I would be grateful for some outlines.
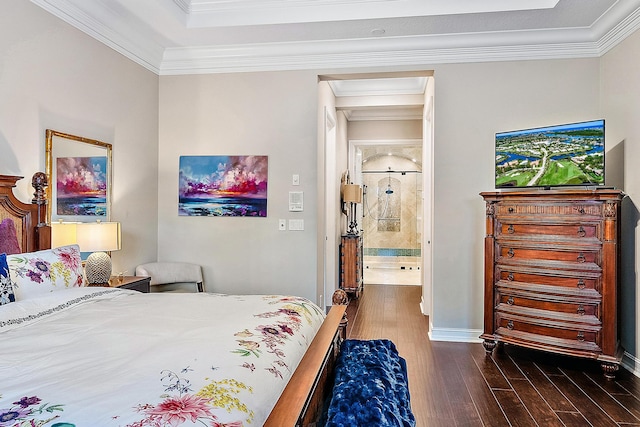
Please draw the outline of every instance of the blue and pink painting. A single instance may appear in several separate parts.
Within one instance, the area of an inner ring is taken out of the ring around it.
[[[60,157],[56,159],[56,199],[58,215],[74,215],[107,216],[107,192],[108,188],[107,167],[107,156],[97,156],[95,157]]]
[[[179,216],[234,216],[267,217],[267,207],[268,156],[181,156],[179,167]]]

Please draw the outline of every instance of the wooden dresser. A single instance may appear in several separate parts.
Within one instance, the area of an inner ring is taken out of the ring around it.
[[[353,293],[358,299],[363,289],[363,247],[362,236],[358,234],[346,234],[341,237],[340,252],[340,288],[349,293]]]
[[[624,194],[618,190],[607,189],[587,190],[572,189],[480,193],[486,204],[484,332],[481,336],[486,350],[489,354],[498,343],[508,343],[545,351],[598,360],[606,376],[612,378],[618,369],[622,356],[618,335],[619,254],[620,206]]]

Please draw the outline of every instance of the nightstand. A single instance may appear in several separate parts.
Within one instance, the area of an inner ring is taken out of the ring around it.
[[[134,290],[144,293],[150,293],[150,277],[140,276],[123,276],[121,279],[115,275],[110,278],[110,286],[113,287]]]

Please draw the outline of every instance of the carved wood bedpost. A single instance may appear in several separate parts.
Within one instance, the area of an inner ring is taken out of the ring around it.
[[[343,305],[348,306],[349,302],[348,294],[342,289],[337,289],[332,296],[332,305]],[[342,317],[340,324],[340,336],[342,340],[346,340],[346,330],[348,325],[348,321],[346,311]]]
[[[45,190],[48,184],[47,174],[41,172],[36,172],[32,178],[32,185],[35,190],[32,204],[37,205],[37,223],[35,229],[35,246],[37,250],[47,249],[51,247],[51,229],[49,225],[47,225],[47,203],[46,192]]]

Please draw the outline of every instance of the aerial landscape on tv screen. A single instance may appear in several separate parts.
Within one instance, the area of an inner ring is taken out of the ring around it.
[[[495,168],[496,188],[505,187],[546,187],[572,185],[604,185],[604,120],[592,121],[516,131],[497,133],[496,138]]]

